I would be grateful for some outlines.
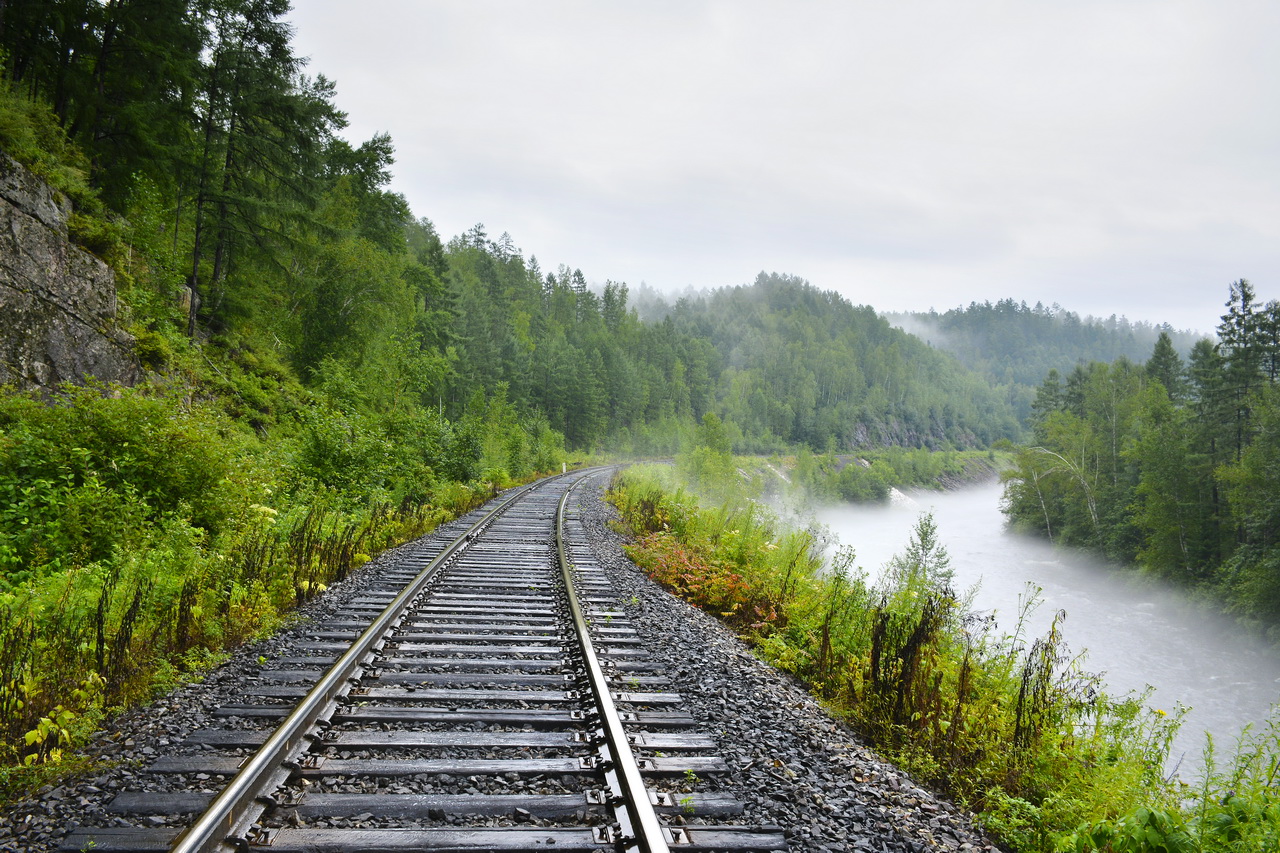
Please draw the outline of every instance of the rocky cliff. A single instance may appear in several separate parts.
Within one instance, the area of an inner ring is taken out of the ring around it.
[[[52,192],[46,184],[7,155],[0,153],[0,367],[0,383],[25,388],[49,389],[62,382],[83,382],[87,377],[133,385],[139,375],[130,337],[116,327],[117,302],[114,276],[106,264],[69,241],[67,227],[70,205]]]

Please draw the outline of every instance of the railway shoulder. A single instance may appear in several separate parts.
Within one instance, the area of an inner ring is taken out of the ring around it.
[[[700,728],[717,737],[719,752],[730,765],[731,791],[746,803],[748,821],[786,826],[791,850],[989,851],[998,849],[965,810],[917,785],[908,775],[864,744],[856,733],[830,715],[794,678],[759,660],[733,632],[704,612],[669,594],[646,576],[621,550],[626,540],[607,523],[617,518],[616,510],[594,489],[583,498],[582,518],[597,559],[605,566],[641,633],[655,640],[655,652]]]

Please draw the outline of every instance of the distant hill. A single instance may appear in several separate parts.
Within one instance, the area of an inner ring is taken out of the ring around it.
[[[1080,316],[1055,304],[1049,307],[1006,299],[995,302],[973,303],[941,313],[935,311],[885,314],[887,320],[935,348],[953,354],[962,364],[983,374],[994,385],[1007,386],[1020,419],[1026,422],[1034,392],[1051,368],[1065,376],[1077,365],[1093,362],[1113,362],[1122,357],[1138,363],[1147,361],[1161,332],[1167,332],[1179,353],[1185,357],[1202,334],[1186,330],[1177,330],[1168,325],[1132,321],[1113,315],[1104,319]]]
[[[738,446],[765,450],[791,443],[802,443],[818,449],[891,445],[914,447],[981,447],[1001,437],[1016,438],[1020,429],[1006,394],[950,356],[899,330],[868,306],[855,306],[833,291],[824,291],[795,276],[761,273],[753,284],[687,295],[669,305],[647,292],[638,302],[644,321],[666,324],[693,338],[708,341],[720,357],[716,369],[716,410],[743,433]]]

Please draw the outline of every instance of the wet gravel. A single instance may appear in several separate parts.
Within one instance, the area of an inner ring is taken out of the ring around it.
[[[733,773],[713,787],[733,794],[745,804],[747,823],[784,827],[792,851],[873,851],[883,853],[995,849],[962,811],[916,786],[907,775],[879,758],[848,729],[833,719],[790,678],[759,662],[733,634],[702,612],[675,599],[648,580],[621,552],[622,538],[607,526],[615,512],[598,497],[606,478],[596,478],[580,502],[580,516],[596,559],[604,566],[654,659],[661,662],[701,731],[713,736]],[[227,781],[221,774],[202,773],[179,777],[145,774],[138,769],[154,758],[201,749],[181,743],[193,730],[229,720],[213,718],[216,708],[230,702],[251,702],[256,676],[276,658],[292,654],[290,643],[309,634],[307,629],[374,585],[378,570],[416,546],[412,543],[378,557],[355,576],[333,587],[301,610],[294,625],[273,637],[242,649],[200,683],[186,685],[149,705],[117,717],[88,745],[97,769],[0,810],[0,851],[53,852],[69,828],[78,825],[130,824],[106,809],[117,790],[176,790],[214,792]],[[547,789],[576,790],[582,782],[568,777]],[[437,777],[420,781],[444,792],[451,780]],[[436,532],[442,538],[466,525],[462,519]],[[458,779],[460,791],[475,783]],[[270,724],[245,720],[247,726]]]
[[[722,786],[746,804],[746,821],[785,827],[792,851],[912,851],[996,850],[995,845],[974,826],[969,816],[952,804],[918,787],[907,774],[886,762],[861,743],[857,735],[832,717],[790,677],[759,661],[735,635],[706,613],[669,595],[650,580],[620,550],[625,540],[607,524],[618,516],[595,489],[581,501],[581,518],[597,560],[605,567],[638,631],[647,639],[651,657],[663,663],[688,712],[699,722],[700,729],[716,737],[720,754],[735,772]]]

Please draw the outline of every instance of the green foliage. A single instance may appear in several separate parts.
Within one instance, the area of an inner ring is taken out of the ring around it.
[[[66,567],[110,559],[114,548],[135,543],[147,527],[179,512],[215,536],[226,520],[224,485],[235,454],[235,430],[206,407],[177,412],[172,402],[128,391],[105,397],[99,388],[67,388],[53,406],[33,396],[0,395],[0,490],[5,508],[0,511],[0,589],[20,585]]]
[[[68,138],[56,115],[44,102],[26,97],[17,90],[9,78],[0,70],[0,151],[12,157],[46,182],[52,189],[74,205],[68,224],[71,238],[102,257],[109,257],[119,247],[120,224],[110,217],[101,200],[99,191],[90,182],[91,167],[88,158]]]
[[[184,398],[152,396],[138,390],[69,389],[52,405],[14,393],[0,397],[0,481],[12,500],[0,520],[3,562],[0,581],[0,723],[6,759],[45,763],[80,736],[69,721],[93,718],[99,709],[135,701],[216,653],[277,626],[284,612],[368,560],[369,554],[422,533],[491,496],[492,490],[418,479],[398,494],[390,473],[414,471],[411,450],[383,451],[371,476],[305,453],[319,429],[303,430],[297,455],[285,457],[227,418],[213,402],[192,407]],[[325,475],[342,482],[322,485]]]
[[[1238,612],[1272,623],[1280,613],[1280,497],[1276,490],[1276,474],[1280,465],[1280,388],[1269,384],[1253,397],[1251,414],[1253,430],[1252,442],[1242,451],[1238,462],[1224,466],[1218,473],[1227,496],[1233,519],[1237,520],[1240,542],[1222,568],[1231,600]]]
[[[1097,850],[1112,853],[1194,853],[1199,849],[1176,815],[1171,815],[1162,811],[1142,807],[1119,819],[1101,821],[1076,833],[1073,848],[1078,853]]]
[[[882,502],[888,499],[891,488],[940,488],[959,483],[976,481],[994,476],[999,457],[992,451],[932,451],[915,448],[891,447],[859,452],[856,456],[829,452],[819,457],[801,449],[789,469],[791,497],[819,500],[841,500],[849,502]]]
[[[31,99],[16,90],[6,75],[0,75],[0,148],[68,198],[81,199],[92,195],[88,180],[89,163],[86,157],[69,142],[54,113],[44,102]]]
[[[1080,825],[1153,805],[1174,810],[1180,790],[1160,775],[1180,715],[1146,709],[1142,696],[1112,697],[1066,653],[1058,627],[1027,645],[1020,622],[1012,634],[997,634],[989,620],[974,617],[951,586],[947,556],[929,516],[920,519],[913,541],[875,585],[856,569],[853,551],[843,550],[824,562],[812,534],[804,531],[782,533],[768,513],[749,501],[704,508],[660,469],[632,468],[616,479],[609,494],[639,538],[629,553],[644,570],[677,594],[726,621],[773,664],[798,676],[829,706],[920,779],[947,792],[978,813],[986,826],[1018,851],[1059,851]]]
[[[693,446],[677,457],[677,465],[682,477],[695,489],[707,494],[728,496],[741,486],[741,479],[734,464],[728,433],[722,421],[711,411],[703,415],[701,423],[694,433]]]
[[[1188,829],[1204,851],[1271,850],[1280,845],[1280,792],[1276,788],[1280,775],[1280,717],[1274,712],[1260,729],[1247,728],[1235,743],[1227,761],[1220,762],[1211,739],[1206,747],[1203,776],[1196,788],[1194,807],[1188,809]]]
[[[1216,345],[1206,340],[1194,344],[1185,368],[1165,335],[1160,337],[1145,368],[1125,361],[1077,366],[1063,386],[1051,375],[1037,396],[1033,444],[1019,452],[1014,470],[1007,473],[1006,512],[1018,527],[1041,532],[1054,541],[1090,547],[1120,562],[1138,562],[1144,569],[1183,584],[1204,588],[1243,618],[1269,630],[1280,614],[1280,540],[1280,512],[1273,504],[1275,472],[1280,457],[1276,381],[1280,373],[1280,338],[1270,330],[1280,329],[1280,302],[1258,306],[1249,283],[1233,283]]]
[[[890,446],[941,448],[985,446],[1000,437],[1015,438],[1020,430],[1006,401],[991,386],[943,354],[895,328],[867,306],[853,306],[834,292],[823,291],[796,277],[761,273],[752,285],[726,288],[679,302],[667,313],[675,328],[707,339],[717,354],[719,413],[743,432],[742,450],[768,452],[800,444],[822,451],[833,440],[837,449]]]
[[[793,277],[761,274],[752,285],[715,291],[669,306],[650,296],[645,319],[629,307],[627,286],[607,281],[601,295],[588,289],[581,271],[565,268],[543,275],[535,258],[526,259],[505,234],[495,241],[478,225],[446,246],[448,304],[455,315],[450,338],[457,352],[456,371],[446,379],[449,412],[461,412],[474,388],[506,384],[513,405],[542,410],[570,447],[593,448],[609,442],[637,454],[665,454],[693,447],[686,441],[708,411],[718,417],[736,451],[779,450],[801,443],[817,450],[833,442],[838,449],[886,445],[974,447],[1019,434],[1008,404],[973,374],[877,317],[874,312]]]
[[[1167,808],[1155,808],[1144,805],[1122,815],[1083,825],[1068,839],[1068,849],[1081,853],[1231,853],[1238,851],[1271,851],[1280,843],[1280,798],[1275,787],[1280,766],[1280,739],[1274,714],[1262,731],[1244,730],[1227,764],[1218,765],[1212,740],[1207,743],[1202,780],[1179,802]]]
[[[87,150],[110,197],[122,198],[135,174],[172,178],[164,164],[173,158],[190,106],[201,46],[201,20],[188,3],[167,1],[147,3],[85,3],[78,0],[51,0],[47,2],[10,4],[0,31],[0,42],[7,53],[4,71],[27,90],[48,100],[75,141]]]
[[[496,488],[560,466],[564,440],[542,418],[515,410],[501,391],[476,396],[474,406],[454,423],[424,405],[413,386],[391,387],[405,365],[344,350],[319,362],[306,389],[274,348],[261,346],[251,324],[197,345],[163,322],[145,340],[153,366],[164,370],[140,388],[64,387],[52,396],[0,393],[0,700],[0,758],[34,767],[58,761],[103,709],[136,702],[188,676],[236,645],[279,624],[285,613],[391,545],[420,535],[491,497]]]
[[[492,496],[493,485],[448,482],[434,472],[446,467],[467,424],[455,425],[416,405],[377,411],[356,373],[338,361],[327,362],[317,389],[307,393],[279,360],[232,335],[206,346],[197,361],[183,345],[165,357],[189,384],[170,382],[134,389],[68,386],[49,399],[9,392],[0,395],[0,679],[0,750],[8,761],[44,763],[86,732],[66,721],[92,720],[99,709],[142,699],[224,649],[279,624],[282,614],[391,544],[417,536]],[[507,467],[495,484],[559,465],[562,439],[537,418],[513,426],[514,412],[496,396],[491,404],[481,397],[474,433]],[[96,680],[102,688],[90,696],[80,685]]]

